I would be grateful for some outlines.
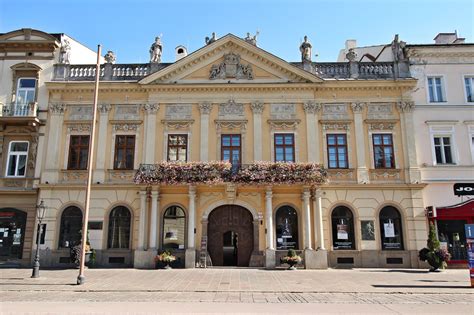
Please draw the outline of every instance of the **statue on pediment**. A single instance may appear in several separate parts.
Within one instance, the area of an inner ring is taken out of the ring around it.
[[[210,38],[208,37],[205,38],[205,42],[207,46],[208,45],[216,41],[217,40],[216,35],[215,31],[214,33],[213,31],[212,34]]]
[[[162,50],[161,35],[155,38],[155,42],[152,44],[149,51],[150,55],[150,63],[159,63],[161,62]]]
[[[243,39],[247,42],[255,46],[257,46],[257,36],[259,35],[259,31],[258,30],[254,36],[250,36],[250,34],[251,33],[247,32],[247,36]]]
[[[300,50],[303,63],[304,62],[311,62],[312,46],[310,42],[309,43],[308,38],[305,34],[304,38],[304,42],[300,45]]]
[[[252,80],[254,78],[253,74],[253,70],[250,64],[245,65],[240,63],[240,55],[232,53],[224,54],[224,60],[222,63],[213,65],[211,67],[209,78],[210,80],[231,78]]]
[[[115,64],[116,60],[116,56],[115,56],[114,52],[109,50],[104,56],[104,58],[106,62],[107,63],[111,64]]]

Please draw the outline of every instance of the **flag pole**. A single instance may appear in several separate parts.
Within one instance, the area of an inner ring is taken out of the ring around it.
[[[77,278],[77,284],[79,285],[84,284],[85,280],[84,272],[85,266],[85,254],[87,238],[88,228],[88,222],[90,203],[90,195],[91,189],[92,173],[94,154],[94,150],[96,123],[97,116],[98,98],[98,93],[100,73],[100,65],[101,49],[101,45],[98,44],[96,69],[95,86],[94,94],[93,113],[91,133],[89,149],[88,156],[88,168],[87,183],[85,199],[85,206],[82,230],[81,252],[80,263],[80,267],[79,274]]]

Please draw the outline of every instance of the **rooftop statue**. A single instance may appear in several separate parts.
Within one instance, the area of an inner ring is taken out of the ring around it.
[[[312,46],[310,42],[309,43],[308,38],[305,34],[304,38],[304,42],[300,45],[300,49],[302,60],[303,62],[308,61],[306,62],[311,62]]]
[[[247,42],[255,46],[257,46],[257,37],[259,34],[258,30],[254,36],[250,36],[250,34],[251,33],[247,32],[247,36],[243,39]]]
[[[402,41],[399,41],[399,36],[400,35],[396,34],[393,41],[392,42],[391,46],[394,60],[396,62],[405,60],[405,52],[406,42]]]
[[[152,44],[149,51],[150,55],[150,63],[159,63],[161,62],[162,50],[161,35],[155,38],[155,42]]]
[[[205,39],[205,43],[208,45],[217,40],[216,35],[216,33],[214,32],[212,32],[211,38],[207,37]]]
[[[109,50],[104,56],[104,58],[106,62],[107,63],[111,64],[115,64],[116,60],[116,56],[115,56],[114,52]]]
[[[69,41],[66,39],[64,39],[61,46],[60,50],[59,59],[59,63],[62,64],[69,64],[70,62],[70,55],[71,47]]]

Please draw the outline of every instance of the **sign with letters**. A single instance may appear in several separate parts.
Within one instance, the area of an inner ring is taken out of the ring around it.
[[[454,194],[457,196],[474,195],[474,183],[458,183],[454,184]]]

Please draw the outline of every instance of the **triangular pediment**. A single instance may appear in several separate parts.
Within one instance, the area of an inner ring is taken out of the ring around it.
[[[184,84],[207,83],[279,83],[310,83],[323,82],[320,78],[281,59],[231,34],[229,34],[198,50],[169,66],[149,75],[141,80],[139,84],[167,84],[171,83]]]

